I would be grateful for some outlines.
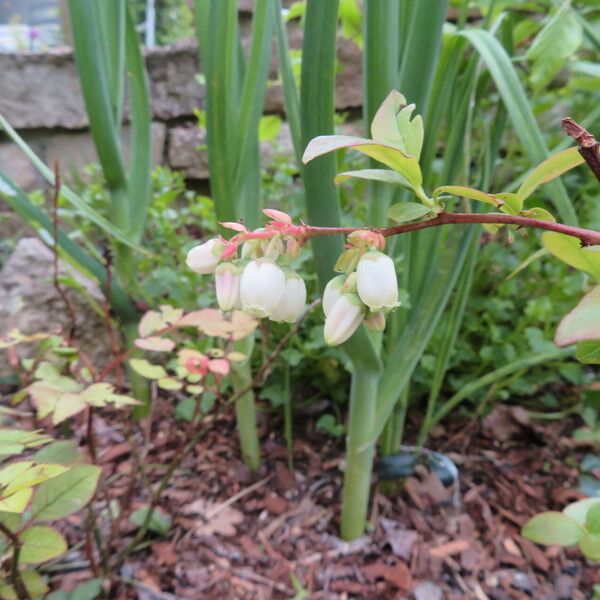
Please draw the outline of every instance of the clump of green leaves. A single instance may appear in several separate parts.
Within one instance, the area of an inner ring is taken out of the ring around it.
[[[588,498],[568,505],[562,512],[554,511],[543,512],[535,516],[526,523],[522,531],[523,536],[539,544],[566,546],[578,546],[581,551],[588,559],[600,563],[600,498]]]

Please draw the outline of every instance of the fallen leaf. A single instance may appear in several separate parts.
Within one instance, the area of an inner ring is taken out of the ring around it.
[[[204,536],[210,536],[214,534],[218,534],[227,537],[235,536],[237,532],[235,526],[244,520],[244,514],[240,511],[230,506],[222,507],[222,504],[217,504],[205,499],[200,498],[182,508],[182,513],[186,515],[197,515],[198,518],[194,526],[194,530],[197,535]]]

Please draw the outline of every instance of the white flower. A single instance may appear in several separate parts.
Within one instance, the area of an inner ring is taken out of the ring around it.
[[[284,271],[271,260],[266,258],[250,261],[243,271],[240,283],[240,295],[244,311],[259,317],[269,316],[279,303],[283,294],[286,282]]]
[[[331,309],[335,303],[342,295],[342,288],[346,280],[346,275],[340,275],[335,277],[328,282],[323,293],[322,306],[325,316],[327,317]]]
[[[281,298],[278,304],[270,314],[270,318],[274,321],[282,321],[290,323],[294,323],[299,317],[305,306],[307,293],[305,284],[302,278],[292,271],[286,273],[286,278],[284,290]]]
[[[326,317],[324,329],[324,335],[325,341],[328,345],[333,346],[341,344],[351,337],[363,320],[365,311],[365,308],[356,294],[343,294],[334,304]]]
[[[239,302],[239,294],[241,275],[241,270],[236,266],[230,262],[226,262],[219,265],[215,271],[215,282],[217,301],[222,311],[227,312],[238,306]]]
[[[197,273],[204,274],[208,274],[214,272],[220,260],[224,247],[223,241],[217,238],[213,238],[202,244],[194,247],[187,253],[186,263],[188,267]]]
[[[390,257],[378,251],[368,251],[360,258],[357,268],[357,289],[360,299],[374,312],[384,309],[391,309],[398,306],[398,285],[394,263]]]

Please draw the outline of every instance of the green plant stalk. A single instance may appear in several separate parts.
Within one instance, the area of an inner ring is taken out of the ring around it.
[[[243,361],[232,365],[231,376],[235,395],[243,392],[235,403],[235,412],[241,451],[242,459],[249,468],[256,471],[260,465],[260,447],[256,422],[256,404],[252,388],[253,380],[249,358]],[[254,347],[254,340],[251,336],[234,343],[234,350],[242,353],[249,357]]]
[[[374,441],[370,440],[370,432],[373,430],[379,373],[360,369],[356,369],[353,375],[351,388],[346,443],[346,465],[342,496],[341,529],[341,538],[351,540],[361,536],[364,532],[366,525],[375,447]]]

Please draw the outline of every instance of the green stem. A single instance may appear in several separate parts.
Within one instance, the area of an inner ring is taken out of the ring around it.
[[[374,425],[377,390],[379,376],[378,372],[356,369],[353,376],[350,397],[350,406],[348,420],[348,430],[346,442],[346,466],[342,499],[341,526],[341,538],[348,540],[355,539],[363,534],[365,530],[375,446],[373,442],[369,443]]]
[[[232,370],[232,379],[235,396],[243,391],[235,403],[236,419],[241,452],[243,462],[254,471],[260,466],[260,449],[256,417],[256,406],[252,386],[253,380],[249,358],[243,362],[235,365]],[[234,350],[244,353],[247,357],[251,355],[255,341],[250,337],[237,342],[234,346]]]

